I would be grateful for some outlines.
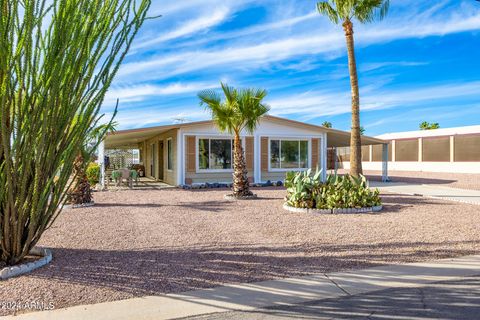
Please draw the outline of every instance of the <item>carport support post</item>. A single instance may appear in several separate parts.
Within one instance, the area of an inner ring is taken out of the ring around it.
[[[101,141],[99,145],[98,146],[98,160],[100,167],[100,180],[101,190],[103,191],[105,188],[105,159],[104,155],[105,155],[104,149],[105,151],[105,146],[104,141]]]
[[[382,180],[383,182],[387,182],[389,181],[388,172],[388,144],[382,144]]]

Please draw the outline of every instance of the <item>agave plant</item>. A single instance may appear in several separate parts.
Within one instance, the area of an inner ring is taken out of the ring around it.
[[[304,172],[290,172],[286,174],[285,185],[287,188],[287,195],[285,200],[288,205],[299,208],[312,208],[323,209],[346,208],[354,208],[369,207],[381,205],[381,201],[378,189],[373,190],[369,189],[367,179],[362,175],[356,177],[349,175],[341,176],[336,174],[328,175],[324,182],[321,181],[321,170],[312,175],[311,169]]]

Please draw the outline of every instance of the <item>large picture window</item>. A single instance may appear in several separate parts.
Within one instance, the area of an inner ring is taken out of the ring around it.
[[[204,170],[232,170],[232,153],[232,139],[216,139],[202,138],[198,140],[198,165],[199,169]]]
[[[270,140],[270,169],[303,169],[308,168],[308,140]]]

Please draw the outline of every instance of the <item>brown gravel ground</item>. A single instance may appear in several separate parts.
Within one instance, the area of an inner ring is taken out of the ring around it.
[[[200,190],[190,191],[174,189],[105,192],[95,194],[96,206],[64,211],[52,228],[47,231],[40,244],[53,248],[54,259],[51,264],[32,273],[0,283],[0,302],[35,301],[47,304],[53,301],[55,308],[173,292],[178,292],[236,282],[248,282],[303,275],[310,273],[370,267],[381,264],[409,262],[480,253],[480,211],[478,206],[402,195],[383,194],[385,210],[378,214],[336,215],[315,215],[286,212],[282,208],[284,189],[264,189],[254,191],[260,196],[258,200],[232,202],[222,199],[227,190]],[[13,312],[0,308],[0,315]]]
[[[392,181],[403,182],[427,184],[434,184],[463,189],[480,190],[480,174],[452,173],[417,172],[409,171],[389,171],[389,176]],[[381,180],[381,171],[365,171],[364,173],[369,179],[376,180]]]

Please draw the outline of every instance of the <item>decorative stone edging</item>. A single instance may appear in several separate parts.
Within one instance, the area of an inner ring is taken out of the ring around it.
[[[205,182],[207,183],[200,183],[186,184],[178,185],[178,188],[189,190],[192,189],[204,189],[225,188],[232,188],[233,184],[231,183],[211,183]],[[272,181],[268,180],[267,182],[261,183],[250,183],[251,188],[252,187],[280,187],[284,185],[283,181],[280,180],[276,181]]]
[[[247,196],[237,197],[232,194],[226,194],[225,196],[224,194],[224,199],[229,200],[246,200],[257,199],[257,195],[255,194],[254,194]]]
[[[14,266],[5,267],[2,269],[0,269],[0,280],[5,280],[9,278],[15,277],[23,274],[28,273],[45,265],[51,262],[52,258],[52,253],[49,249],[40,247],[35,247],[30,251],[30,255],[38,256],[42,258],[35,261],[22,264]]]
[[[63,206],[63,209],[74,209],[81,208],[90,207],[95,205],[95,203],[93,200],[92,202],[81,204],[67,204]]]
[[[378,212],[382,210],[383,206],[379,206],[359,208],[347,208],[325,209],[300,208],[293,207],[284,202],[283,209],[293,212],[302,213],[326,214],[342,214],[359,213],[363,213]]]

